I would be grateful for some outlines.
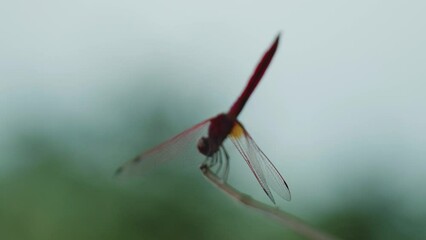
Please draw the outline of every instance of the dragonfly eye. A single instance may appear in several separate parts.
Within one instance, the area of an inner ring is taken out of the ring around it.
[[[201,140],[200,138],[197,144],[197,147],[200,153],[202,153],[202,154],[207,156],[209,152],[210,148],[209,146],[209,142],[207,138],[206,137],[202,137]]]

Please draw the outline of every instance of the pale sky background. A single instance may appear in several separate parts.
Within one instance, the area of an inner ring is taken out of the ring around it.
[[[407,211],[414,211],[426,197],[425,183],[426,155],[426,64],[425,1],[216,1],[207,3],[199,1],[5,1],[0,10],[0,125],[1,173],[9,171],[18,163],[9,156],[14,156],[14,140],[19,132],[35,128],[53,135],[68,125],[71,129],[82,126],[93,131],[113,126],[120,118],[118,108],[126,103],[142,112],[153,104],[152,99],[164,98],[162,103],[172,107],[175,102],[170,93],[187,100],[187,106],[180,106],[186,113],[175,112],[170,115],[196,112],[202,117],[193,120],[193,124],[205,118],[227,110],[243,88],[256,63],[279,31],[283,34],[279,48],[265,77],[246,106],[240,118],[260,146],[286,177],[294,197],[289,207],[301,212],[319,200],[332,205],[347,194],[368,198],[369,181],[378,182],[385,195]],[[96,162],[110,166],[119,164],[123,159]],[[190,103],[195,101],[207,107],[203,109],[192,109]],[[134,98],[122,100],[129,95]]]

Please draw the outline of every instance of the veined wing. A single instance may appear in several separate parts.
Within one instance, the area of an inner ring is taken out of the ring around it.
[[[127,162],[117,169],[116,174],[117,176],[126,175],[139,175],[157,165],[168,160],[189,157],[194,157],[194,154],[188,154],[191,152],[195,152],[197,147],[197,141],[202,135],[206,135],[211,119],[207,119],[188,129],[157,146],[137,156],[133,159]]]
[[[239,122],[236,122],[229,136],[229,137],[235,146],[243,157],[263,189],[272,202],[275,204],[274,198],[270,188],[282,198],[289,201],[291,198],[289,187],[282,176],[271,162],[257,145],[249,134]]]

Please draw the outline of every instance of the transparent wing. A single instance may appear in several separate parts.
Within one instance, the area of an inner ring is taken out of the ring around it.
[[[275,203],[275,201],[270,188],[281,197],[286,200],[290,200],[291,198],[289,187],[282,176],[271,162],[257,145],[248,132],[244,129],[240,123],[236,123],[232,131],[229,136],[233,143],[245,160],[261,186],[272,202]]]
[[[164,162],[172,159],[193,158],[199,154],[200,154],[197,149],[197,142],[200,137],[207,134],[207,132],[211,119],[207,119],[173,137],[161,144],[137,156],[133,159],[127,162],[117,169],[116,174],[117,176],[128,175],[139,175],[156,166]]]

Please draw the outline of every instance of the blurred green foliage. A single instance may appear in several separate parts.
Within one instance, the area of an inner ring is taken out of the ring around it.
[[[98,149],[98,154],[81,154],[76,147],[68,148],[66,133],[58,133],[58,138],[53,139],[37,131],[22,134],[18,144],[20,158],[15,160],[23,163],[9,174],[2,177],[0,181],[0,239],[20,240],[73,239],[263,239],[303,239],[266,216],[239,205],[204,180],[196,168],[189,173],[166,166],[143,178],[123,181],[113,178],[114,166],[107,161],[118,156],[111,153],[126,145],[105,135],[92,147]],[[396,239],[421,238],[422,230],[408,226],[402,226],[389,210],[396,206],[387,204],[386,200],[377,195],[368,196],[368,201],[351,202],[336,207],[335,211],[310,220],[322,229],[345,239]],[[146,129],[135,126],[143,120],[135,116],[126,118],[132,120],[119,125],[126,129],[132,128],[145,133],[144,137],[149,143],[156,142],[175,126],[163,113],[153,113],[149,119],[145,118]],[[112,166],[101,170],[90,164],[92,157],[106,160],[105,165]],[[86,137],[87,131],[81,129],[82,139]],[[108,132],[107,128],[98,131]],[[104,157],[109,154],[113,154],[108,158]],[[113,144],[117,148],[110,148]],[[425,218],[418,219],[424,222]],[[134,139],[140,134],[135,134]]]
[[[22,149],[28,149],[27,157],[34,161],[31,167],[26,167],[0,182],[0,235],[1,239],[222,239],[238,236],[250,239],[256,239],[266,237],[275,238],[287,232],[266,221],[260,216],[246,212],[246,210],[231,203],[219,193],[212,195],[211,186],[202,180],[201,176],[181,175],[166,168],[144,180],[149,182],[132,181],[128,183],[119,182],[111,177],[89,176],[74,166],[70,165],[66,155],[52,148],[40,139],[35,146],[26,146]]]

